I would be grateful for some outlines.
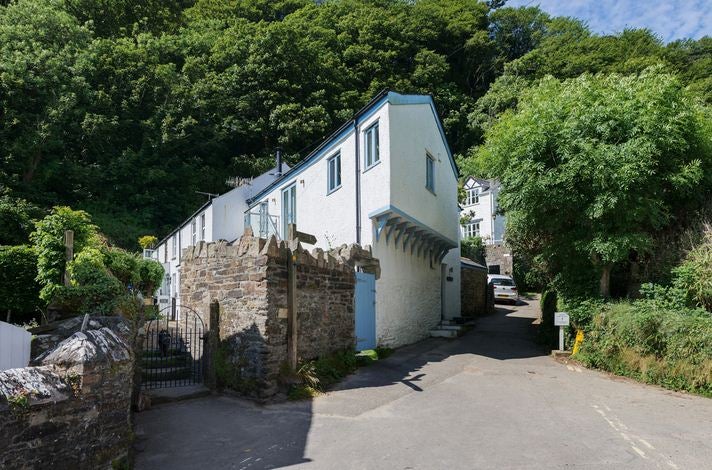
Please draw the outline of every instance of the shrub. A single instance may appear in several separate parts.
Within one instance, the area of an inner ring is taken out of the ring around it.
[[[70,287],[60,287],[57,291],[57,299],[64,305],[79,313],[105,314],[112,314],[116,309],[119,298],[127,292],[120,280],[110,272],[105,263],[105,256],[100,249],[88,248],[78,254],[68,267],[72,282]]]
[[[2,194],[0,197],[0,245],[19,245],[27,243],[29,239],[29,234],[33,230],[34,224],[33,220],[41,216],[41,210],[37,207],[23,199],[13,197],[8,194]]]
[[[588,365],[673,389],[690,391],[712,396],[712,337],[712,317],[705,310],[697,308],[671,308],[668,299],[645,298],[638,301],[598,304],[581,350],[575,357]],[[657,290],[667,296],[670,292]]]
[[[466,237],[461,242],[461,255],[474,261],[483,264],[485,263],[486,251],[485,245],[480,237]]]
[[[673,283],[675,287],[684,291],[686,300],[689,305],[702,307],[711,312],[712,312],[712,229],[708,228],[701,243],[694,247],[689,251],[681,265],[672,270],[675,279]]]
[[[154,236],[150,235],[147,235],[139,237],[138,242],[139,246],[143,249],[149,249],[154,247],[158,241],[158,238]]]
[[[556,312],[557,304],[557,293],[553,290],[545,290],[542,294],[540,301],[541,316],[541,321],[538,332],[538,341],[545,346],[551,348],[555,348],[557,343],[557,331],[554,322],[554,313]]]
[[[46,302],[52,301],[57,291],[63,287],[62,276],[66,266],[64,239],[65,230],[74,230],[74,253],[79,254],[85,248],[91,246],[99,247],[99,241],[96,227],[92,224],[89,214],[83,211],[75,211],[68,207],[54,207],[50,214],[35,224],[35,231],[29,236],[33,243],[38,257],[37,264],[37,280],[41,286],[40,297]]]
[[[39,296],[40,287],[36,280],[37,272],[37,256],[33,248],[25,245],[19,246],[0,246],[0,312],[5,320],[5,313],[13,321],[17,323],[28,322],[37,317],[39,308],[42,303]]]

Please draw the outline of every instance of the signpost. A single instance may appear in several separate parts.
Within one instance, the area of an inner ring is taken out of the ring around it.
[[[564,327],[569,325],[570,321],[569,314],[566,312],[555,312],[554,325],[559,327],[559,350],[564,352]]]

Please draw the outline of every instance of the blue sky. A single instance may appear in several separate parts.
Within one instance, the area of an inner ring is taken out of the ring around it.
[[[666,42],[684,38],[698,39],[706,35],[712,35],[712,0],[543,0],[509,0],[506,6],[539,6],[543,10],[554,16],[571,16],[584,20],[594,33],[604,34],[620,32],[626,27],[651,29]]]

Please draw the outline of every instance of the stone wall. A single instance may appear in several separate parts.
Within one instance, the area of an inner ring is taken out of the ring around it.
[[[489,291],[487,279],[487,269],[483,266],[468,260],[463,260],[461,268],[461,311],[463,317],[472,317],[484,315],[493,312],[493,296]]]
[[[75,332],[33,361],[34,366],[0,371],[0,468],[17,469],[49,468],[58,469],[100,469],[128,463],[128,454],[131,442],[130,410],[133,373],[133,362],[127,342],[113,330],[101,326],[97,329]]]
[[[184,251],[181,266],[181,304],[190,306],[200,312],[208,312],[211,301],[219,301],[219,351],[214,361],[220,384],[252,397],[263,399],[271,397],[279,391],[280,374],[287,360],[287,308],[288,278],[287,265],[290,248],[294,253],[297,273],[298,357],[304,361],[354,347],[354,310],[355,268],[359,266],[366,270],[378,272],[378,263],[368,251],[356,245],[344,246],[329,252],[317,249],[310,253],[296,244],[289,245],[274,238],[267,240],[253,237],[249,232],[234,244],[202,242]],[[210,323],[209,318],[203,318],[206,325]]]
[[[499,274],[511,276],[513,275],[513,258],[511,249],[506,244],[500,243],[495,244],[486,244],[486,260],[487,266],[498,265],[500,268]]]

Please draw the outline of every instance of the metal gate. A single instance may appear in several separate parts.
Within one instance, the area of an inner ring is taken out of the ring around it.
[[[159,311],[158,318],[146,323],[142,363],[142,388],[149,389],[185,386],[203,382],[205,340],[204,336],[205,330],[203,320],[197,311],[181,304],[179,319],[175,320],[170,306]]]
[[[370,273],[356,272],[356,286],[354,298],[355,306],[355,319],[356,349],[359,351],[376,348],[376,342],[375,298],[375,275]]]

